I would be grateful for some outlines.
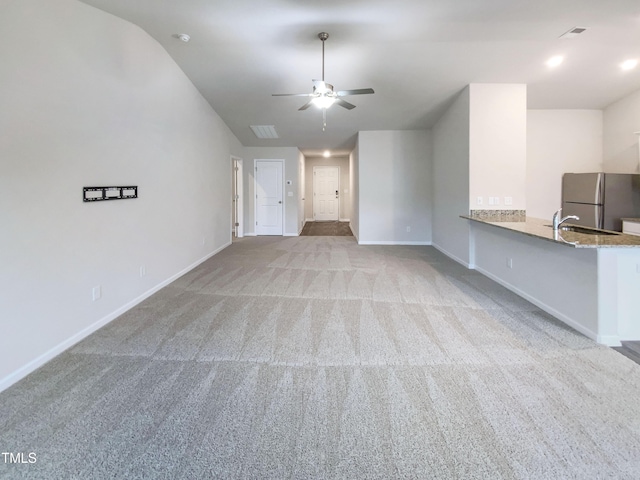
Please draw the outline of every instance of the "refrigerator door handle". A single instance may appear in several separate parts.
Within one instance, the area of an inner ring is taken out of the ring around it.
[[[604,175],[600,173],[597,176],[596,183],[595,200],[595,204],[603,205],[604,201],[603,195],[604,191]]]
[[[596,205],[595,210],[596,224],[596,228],[600,228],[600,229],[604,228],[604,220],[603,216],[604,210],[604,206],[600,205]]]

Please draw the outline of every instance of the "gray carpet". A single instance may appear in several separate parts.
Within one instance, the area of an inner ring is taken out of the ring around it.
[[[430,247],[359,247],[352,237],[259,237],[240,240],[0,395],[0,451],[36,453],[36,464],[7,464],[0,459],[0,477],[14,479],[227,478],[270,479],[591,479],[640,478],[640,366],[611,349],[597,345],[476,272],[466,270]]]

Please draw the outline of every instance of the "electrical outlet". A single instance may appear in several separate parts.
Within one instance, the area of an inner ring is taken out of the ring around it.
[[[490,205],[494,205],[494,197],[491,197],[491,195],[488,199],[489,206]]]
[[[476,202],[477,205],[482,205],[483,203],[483,198],[482,196],[478,196]]]
[[[140,277],[144,277],[146,274],[146,268],[143,264],[139,269]]]
[[[507,205],[512,205],[513,201],[512,197],[508,196],[504,197],[504,204]]]
[[[506,264],[507,268],[512,269],[513,267],[513,262],[512,258],[507,258],[506,260]]]
[[[203,236],[201,242],[202,246],[204,246],[206,242],[206,238],[207,237]]]
[[[407,233],[411,232],[411,228],[412,227],[408,226],[407,225],[406,230]]]
[[[500,197],[494,197],[494,205],[499,205],[500,203]]]
[[[99,300],[101,297],[101,286],[99,285],[92,288],[92,300],[95,301]]]

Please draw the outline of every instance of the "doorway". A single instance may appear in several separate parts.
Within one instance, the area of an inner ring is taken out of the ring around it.
[[[243,220],[243,162],[242,158],[231,156],[232,168],[232,212],[231,216],[232,222],[232,238],[240,238],[244,237]]]
[[[283,235],[283,219],[284,215],[283,194],[283,160],[255,160],[255,183],[256,201],[255,205],[256,227],[256,235]]]
[[[340,217],[340,166],[313,166],[313,215],[314,221],[338,221]]]

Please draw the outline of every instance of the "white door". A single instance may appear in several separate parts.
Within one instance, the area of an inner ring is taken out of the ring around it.
[[[282,161],[265,160],[256,160],[256,165],[255,169],[256,175],[255,179],[256,197],[256,235],[283,235],[283,165]]]
[[[313,166],[313,199],[314,221],[337,221],[339,218],[339,166]]]

